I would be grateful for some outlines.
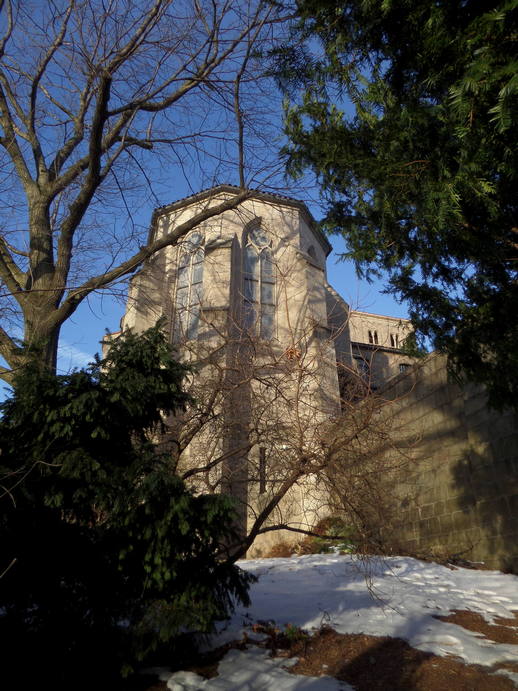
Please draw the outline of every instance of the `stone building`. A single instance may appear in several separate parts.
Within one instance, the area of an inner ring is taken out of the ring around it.
[[[372,390],[376,390],[381,386],[391,377],[409,368],[414,362],[413,358],[402,356],[401,349],[412,328],[408,320],[374,314],[356,310],[351,310],[349,314],[348,327],[350,336],[352,357],[356,368],[361,371],[369,378]]]
[[[399,350],[410,328],[407,321],[353,311],[327,282],[326,259],[332,249],[302,202],[285,196],[252,191],[249,198],[237,206],[196,226],[177,246],[164,248],[132,279],[122,329],[144,330],[164,316],[170,337],[183,359],[196,363],[197,373],[193,383],[196,406],[176,423],[178,442],[171,451],[179,472],[202,491],[227,491],[240,501],[240,530],[260,534],[253,545],[280,539],[267,528],[312,525],[325,510],[325,498],[312,467],[317,468],[329,422],[340,414],[340,379],[358,372],[366,385],[378,386],[410,361]],[[154,240],[203,210],[235,196],[239,190],[233,186],[221,185],[155,210],[151,231]],[[273,503],[274,509],[266,521],[263,517]]]

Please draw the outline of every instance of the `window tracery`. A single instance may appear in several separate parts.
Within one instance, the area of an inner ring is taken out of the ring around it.
[[[197,337],[199,327],[203,282],[203,273],[205,253],[203,233],[193,232],[180,247],[176,287],[175,306],[175,340],[191,340]]]
[[[243,255],[243,327],[249,331],[254,331],[262,339],[267,340],[273,338],[274,328],[275,304],[275,277],[271,246],[271,242],[266,232],[258,226],[249,230],[245,236]]]

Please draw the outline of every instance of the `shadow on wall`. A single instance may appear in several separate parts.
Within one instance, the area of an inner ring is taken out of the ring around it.
[[[489,410],[485,407],[478,410],[477,419],[482,420],[479,425],[472,425],[470,415],[466,419],[468,451],[463,458],[453,465],[452,472],[458,509],[454,517],[458,530],[466,531],[466,538],[472,539],[474,559],[513,573],[518,573],[518,419],[510,412],[502,414]]]
[[[518,418],[513,411],[498,412],[487,408],[484,390],[472,385],[460,386],[448,379],[445,357],[433,354],[425,360],[390,382],[381,394],[388,402],[382,415],[390,421],[392,448],[406,448],[408,457],[405,467],[386,480],[392,487],[395,513],[399,515],[397,523],[384,532],[386,542],[394,548],[418,555],[481,562],[489,567],[518,573]]]

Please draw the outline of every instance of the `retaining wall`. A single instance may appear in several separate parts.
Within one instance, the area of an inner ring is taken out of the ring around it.
[[[397,500],[396,513],[399,519],[385,535],[394,546],[418,554],[457,555],[466,560],[485,563],[489,567],[518,572],[518,416],[510,411],[502,413],[487,408],[484,389],[473,385],[461,386],[449,380],[444,357],[432,354],[405,373],[393,379],[380,394],[390,402],[385,408],[385,414],[390,416],[396,438],[392,440],[405,449],[409,460],[398,474],[393,488]]]

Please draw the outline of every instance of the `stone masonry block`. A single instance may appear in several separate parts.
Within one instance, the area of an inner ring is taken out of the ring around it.
[[[436,506],[432,503],[431,503],[423,505],[420,509],[421,518],[424,519],[429,518],[434,515],[434,506]]]
[[[434,515],[436,516],[440,516],[444,514],[446,510],[446,503],[444,500],[440,500],[434,503]]]
[[[422,539],[423,536],[428,536],[430,533],[429,524],[430,526],[430,519],[423,519],[418,522],[417,527],[418,525],[418,533]]]
[[[450,498],[444,502],[444,512],[450,515],[456,511],[458,511],[462,508],[458,500],[455,497],[454,499]]]
[[[438,518],[436,517],[429,518],[428,529],[430,535],[436,535],[440,533],[442,528],[441,529],[441,524]]]
[[[441,533],[449,534],[454,528],[454,522],[452,514],[444,514],[439,517],[440,527]]]
[[[470,528],[474,525],[476,521],[474,512],[470,511],[457,511],[452,514],[453,523],[455,531],[465,530]]]

